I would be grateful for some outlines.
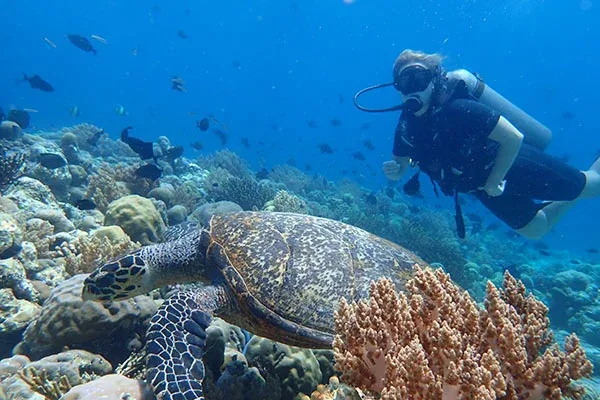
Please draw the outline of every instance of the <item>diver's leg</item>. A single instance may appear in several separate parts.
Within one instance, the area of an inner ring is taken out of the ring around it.
[[[585,184],[579,194],[574,200],[568,201],[555,201],[549,204],[537,212],[533,219],[525,226],[516,231],[527,237],[539,239],[553,228],[560,220],[568,210],[569,210],[581,199],[591,198],[600,196],[600,158],[592,164],[589,170],[585,171],[581,171],[585,177]]]

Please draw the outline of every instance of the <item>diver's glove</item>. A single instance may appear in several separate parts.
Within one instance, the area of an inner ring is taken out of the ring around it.
[[[487,185],[477,188],[480,190],[484,191],[491,197],[497,197],[503,194],[505,188],[506,180],[502,180],[499,185]]]

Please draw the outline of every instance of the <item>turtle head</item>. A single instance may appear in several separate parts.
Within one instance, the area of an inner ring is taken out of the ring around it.
[[[106,263],[97,269],[85,279],[82,294],[83,300],[107,301],[112,300],[122,300],[150,292],[154,287],[152,280],[149,273],[149,266],[143,259],[138,251]]]

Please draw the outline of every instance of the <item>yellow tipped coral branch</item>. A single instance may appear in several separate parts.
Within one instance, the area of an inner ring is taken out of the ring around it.
[[[560,400],[562,396],[580,400],[584,389],[573,385],[573,381],[591,375],[592,367],[574,334],[566,338],[564,353],[552,341],[546,306],[531,295],[525,296],[525,287],[506,272],[502,291],[488,281],[485,309],[480,309],[470,296],[451,281],[450,277],[441,270],[416,267],[414,277],[406,284],[406,293],[397,293],[391,280],[383,279],[371,284],[369,300],[351,304],[342,299],[335,316],[336,335],[334,342],[336,369],[343,373],[342,380],[361,389],[380,394],[383,400],[446,400],[463,399],[482,400],[553,399]]]

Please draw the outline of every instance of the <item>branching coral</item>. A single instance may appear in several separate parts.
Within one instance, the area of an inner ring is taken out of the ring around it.
[[[67,376],[61,376],[58,381],[52,380],[49,379],[45,370],[38,371],[32,368],[24,368],[19,373],[20,378],[25,382],[36,392],[42,395],[48,400],[58,400],[73,387],[72,386]]]
[[[221,201],[225,200],[234,202],[240,206],[245,210],[260,210],[266,202],[273,198],[275,194],[274,189],[270,186],[261,182],[261,184],[249,176],[244,178],[232,177],[228,178],[219,186],[212,188],[209,194],[213,201]]]
[[[562,396],[579,400],[583,394],[583,389],[574,385],[572,381],[591,375],[592,367],[574,334],[566,338],[564,353],[552,341],[546,306],[531,295],[525,297],[525,287],[506,271],[504,281],[504,290],[499,290],[488,281],[485,309],[480,309],[470,296],[451,281],[449,275],[440,270],[415,268],[415,275],[406,285],[407,294],[397,293],[391,280],[385,279],[372,283],[369,302],[363,301],[350,305],[343,299],[335,317],[336,336],[334,342],[336,368],[343,373],[342,379],[360,388],[381,394],[382,399],[399,399],[448,400],[461,399],[484,400],[551,399],[560,400]]]
[[[131,241],[128,236],[124,235],[116,241],[111,240],[108,236],[91,236],[83,235],[78,237],[74,241],[61,243],[59,250],[64,257],[66,272],[72,276],[81,273],[90,273],[103,261],[111,259],[137,248],[141,247],[141,244]]]
[[[303,214],[307,214],[308,212],[306,204],[302,199],[295,195],[291,194],[284,190],[278,191],[273,199],[268,201],[264,205],[263,210],[267,211],[278,212],[286,212]]]
[[[7,154],[3,148],[0,148],[0,191],[2,191],[22,175],[22,169],[25,159],[24,153],[17,153]]]

